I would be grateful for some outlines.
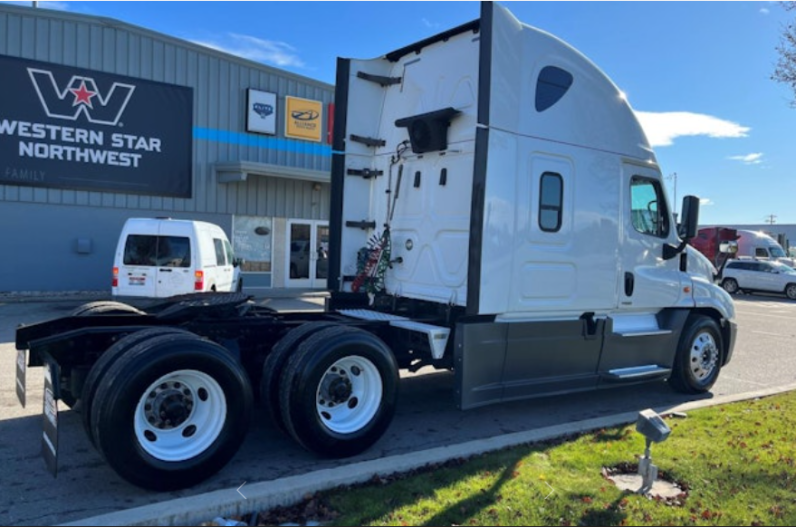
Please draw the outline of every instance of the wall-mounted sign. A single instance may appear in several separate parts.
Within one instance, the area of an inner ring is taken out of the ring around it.
[[[247,116],[246,127],[247,131],[252,132],[274,135],[276,134],[276,122],[277,100],[276,94],[252,89],[247,89]]]
[[[322,103],[323,102],[287,96],[286,98],[285,133],[286,137],[318,142],[322,142],[322,111],[323,107]]]
[[[3,74],[0,84],[0,184],[84,190],[94,190],[191,198],[192,194],[192,150],[193,90],[189,88],[36,61],[0,56],[0,70]]]

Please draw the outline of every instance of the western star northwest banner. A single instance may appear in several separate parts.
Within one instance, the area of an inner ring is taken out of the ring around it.
[[[192,125],[193,91],[189,88],[0,55],[0,184],[83,190],[93,190],[191,198],[192,194]]]

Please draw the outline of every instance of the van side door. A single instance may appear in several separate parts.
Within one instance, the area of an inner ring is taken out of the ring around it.
[[[232,260],[228,260],[228,256],[224,246],[224,240],[217,238],[213,238],[213,244],[215,252],[217,268],[216,269],[216,290],[219,292],[228,292],[232,290],[233,272]]]

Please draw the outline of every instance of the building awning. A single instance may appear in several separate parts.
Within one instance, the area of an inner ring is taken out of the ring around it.
[[[216,173],[218,182],[222,184],[245,182],[249,175],[256,176],[263,176],[276,177],[330,184],[331,178],[330,172],[304,169],[261,163],[245,161],[239,161],[237,162],[228,162],[216,163],[213,167]]]

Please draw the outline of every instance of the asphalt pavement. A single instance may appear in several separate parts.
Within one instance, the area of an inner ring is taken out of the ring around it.
[[[456,409],[453,400],[453,374],[422,370],[403,378],[396,418],[385,436],[365,454],[346,460],[325,460],[308,453],[275,430],[261,414],[256,413],[248,436],[238,455],[216,476],[194,487],[179,492],[155,493],[135,488],[115,475],[91,446],[82,429],[79,415],[69,410],[60,413],[60,466],[58,479],[51,478],[40,456],[42,381],[39,368],[28,371],[29,406],[22,410],[16,401],[14,375],[16,353],[13,346],[14,330],[18,323],[31,323],[65,315],[79,303],[75,301],[5,303],[0,299],[0,488],[0,525],[42,525],[69,522],[96,515],[237,486],[304,474],[321,469],[474,440],[652,407],[674,406],[692,399],[673,392],[663,383],[502,404],[464,412]],[[745,393],[796,383],[796,361],[793,357],[793,342],[796,337],[796,302],[772,297],[741,295],[736,300],[740,332],[733,362],[724,370],[710,397]],[[270,306],[280,309],[318,309],[323,298],[281,299],[268,300]]]

